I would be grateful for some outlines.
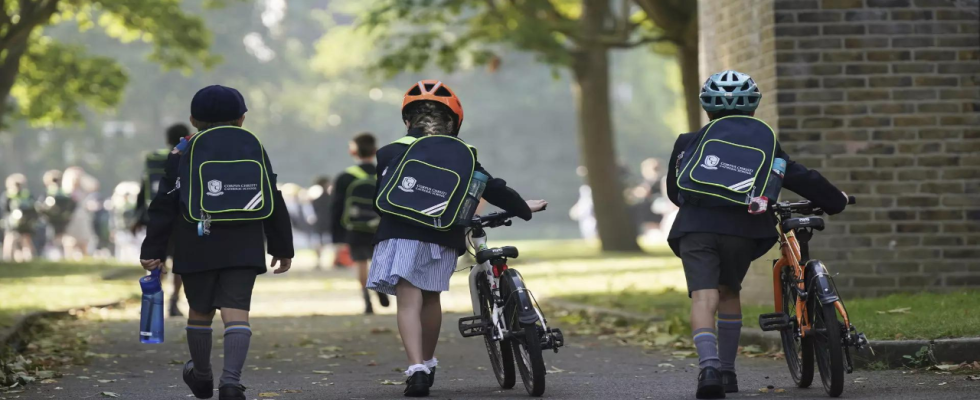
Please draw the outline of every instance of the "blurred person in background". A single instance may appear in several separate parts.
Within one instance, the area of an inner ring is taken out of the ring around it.
[[[88,257],[90,253],[90,247],[98,240],[94,228],[94,212],[98,207],[97,203],[93,208],[92,203],[97,201],[97,194],[91,190],[97,190],[97,180],[93,186],[93,179],[86,179],[87,175],[81,167],[74,166],[66,169],[63,175],[63,190],[75,201],[76,206],[66,227],[66,233],[63,239],[65,246],[65,259],[75,259]]]
[[[0,202],[3,208],[5,233],[3,243],[3,261],[28,262],[32,260],[35,252],[33,237],[39,218],[35,206],[35,201],[27,187],[27,180],[25,175],[16,172],[7,178],[5,184],[5,191],[0,198]]]
[[[111,230],[114,247],[115,258],[121,262],[127,262],[139,257],[140,247],[140,240],[131,228],[138,223],[138,218],[136,206],[141,189],[139,183],[134,181],[123,181],[116,186],[112,196],[107,202],[107,209],[111,211]]]
[[[317,257],[316,269],[320,269],[322,257],[326,249],[332,246],[330,208],[332,201],[332,185],[329,177],[321,176],[316,179],[315,184],[308,189],[309,196],[313,213],[312,219],[307,218],[313,229],[314,245],[316,251]]]
[[[281,185],[281,190],[287,211],[291,222],[294,247],[298,249],[306,248],[310,248],[308,241],[308,236],[303,233],[307,230],[308,224],[305,216],[301,200],[303,188],[295,183],[285,183]]]
[[[103,199],[100,192],[100,184],[97,179],[89,175],[83,180],[83,184],[87,187],[92,194],[91,199],[88,203],[93,215],[93,229],[95,233],[94,255],[99,258],[111,258],[113,252],[112,231],[111,223],[112,225],[111,205],[109,205],[109,199]]]
[[[157,194],[160,183],[164,176],[164,167],[171,150],[179,144],[180,139],[191,135],[190,129],[186,124],[179,123],[170,126],[165,132],[166,148],[144,154],[144,169],[134,209],[135,218],[130,230],[134,238],[144,231],[149,219],[148,210],[150,204]],[[182,279],[179,274],[173,273],[173,291],[170,297],[169,312],[169,317],[181,317],[184,315],[177,306],[181,295]],[[172,261],[174,250],[172,241],[168,246],[167,252],[168,260]]]
[[[659,226],[663,218],[662,215],[654,211],[653,207],[655,202],[662,197],[661,190],[661,181],[662,173],[660,169],[660,161],[654,158],[649,158],[641,162],[640,169],[642,181],[637,185],[631,189],[631,210],[639,225],[641,235],[660,232]]]
[[[336,178],[336,190],[331,207],[330,217],[333,222],[334,242],[346,244],[353,262],[357,269],[357,275],[362,287],[362,294],[365,305],[365,314],[374,314],[370,293],[367,288],[368,270],[375,248],[374,240],[380,218],[373,211],[369,213],[362,210],[369,207],[361,207],[357,205],[374,203],[373,196],[376,192],[377,172],[375,161],[377,150],[376,138],[372,133],[364,132],[356,135],[349,143],[349,154],[355,163]],[[388,307],[390,303],[387,294],[380,292],[375,292],[382,307]],[[366,223],[360,224],[353,222],[359,217],[374,220],[374,224]],[[364,198],[365,191],[371,193],[373,198]]]
[[[50,170],[45,172],[42,178],[45,188],[45,196],[39,203],[39,210],[43,220],[49,228],[52,241],[49,241],[49,248],[44,252],[50,255],[57,254],[57,257],[49,257],[59,259],[65,256],[66,247],[63,240],[69,223],[77,205],[76,201],[63,189],[62,180],[63,173],[59,170]]]
[[[581,236],[585,240],[593,240],[598,237],[597,228],[597,223],[594,212],[594,207],[591,189],[586,180],[587,174],[587,169],[583,166],[579,166],[576,170],[577,175],[583,180],[583,184],[579,188],[579,199],[568,212],[571,219],[578,222]]]

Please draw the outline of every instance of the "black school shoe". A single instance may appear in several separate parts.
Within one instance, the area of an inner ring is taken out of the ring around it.
[[[244,393],[246,389],[245,387],[239,384],[230,384],[226,385],[222,385],[219,389],[219,400],[247,400],[247,399]]]
[[[436,372],[436,367],[429,368],[431,372],[427,375],[429,382],[429,386],[430,388],[434,385],[434,381]]]
[[[722,382],[722,373],[713,367],[706,367],[700,371],[698,379],[698,386],[696,394],[696,399],[725,399],[725,391]]]
[[[406,382],[406,387],[404,392],[404,396],[409,397],[425,397],[429,396],[430,381],[427,374],[423,371],[416,371]]]
[[[214,389],[213,375],[209,375],[207,379],[200,379],[194,374],[193,361],[191,360],[186,363],[183,370],[183,380],[191,390],[195,397],[201,399],[208,399],[213,397]]]
[[[737,374],[733,371],[722,371],[722,385],[724,388],[725,393],[736,393],[740,390],[738,390]]]

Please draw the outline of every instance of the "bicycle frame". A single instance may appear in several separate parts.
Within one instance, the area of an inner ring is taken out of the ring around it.
[[[775,311],[779,313],[785,313],[782,302],[783,291],[781,271],[788,266],[792,269],[798,290],[802,293],[807,293],[805,277],[805,270],[800,264],[802,260],[801,250],[799,242],[794,231],[782,232],[782,228],[779,228],[779,239],[782,256],[773,264],[773,287]],[[795,303],[796,318],[800,331],[801,337],[806,337],[810,329],[810,324],[804,297],[798,296]],[[838,299],[833,302],[835,308],[840,314],[844,320],[845,327],[851,327],[847,313],[841,301]]]
[[[504,311],[500,304],[500,281],[508,267],[504,265],[495,272],[489,260],[485,262],[472,266],[468,279],[473,310],[473,315],[480,315],[480,303],[477,286],[478,281],[482,276],[488,282],[494,302],[491,313],[492,323],[495,328],[492,334],[495,340],[503,340],[510,333],[503,321]],[[469,243],[475,253],[488,248],[486,235],[484,231],[482,236],[475,236],[469,234]],[[542,314],[532,296],[528,296],[535,314],[545,332],[549,332],[546,320]],[[526,289],[517,289],[529,293]]]

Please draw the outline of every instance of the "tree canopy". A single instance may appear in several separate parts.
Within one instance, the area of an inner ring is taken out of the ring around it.
[[[44,27],[74,23],[81,32],[96,29],[121,43],[144,42],[153,46],[147,58],[167,69],[180,69],[188,72],[197,67],[211,67],[221,60],[209,52],[213,36],[201,18],[182,9],[180,0],[137,1],[133,0],[3,0],[0,16],[0,99],[10,106],[0,111],[0,123],[7,116],[23,117],[38,126],[81,121],[80,106],[85,105],[101,111],[120,103],[123,90],[130,78],[117,61],[109,57],[91,54],[84,44],[62,42],[46,34]],[[224,7],[230,0],[213,0],[202,3],[206,7]]]

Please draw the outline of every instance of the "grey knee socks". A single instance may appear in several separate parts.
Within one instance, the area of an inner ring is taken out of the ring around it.
[[[246,361],[252,333],[248,322],[236,321],[225,324],[224,343],[224,366],[223,373],[220,379],[220,385],[235,385],[240,384],[242,370]]]
[[[203,379],[211,376],[211,367],[210,358],[212,347],[212,334],[211,321],[195,320],[188,320],[188,325],[186,328],[187,341],[192,360],[194,364],[194,372],[197,377]]]
[[[718,355],[718,341],[714,329],[708,328],[702,328],[694,331],[693,334],[694,343],[699,356],[699,363],[701,369],[708,367],[720,368],[721,364]]]
[[[742,314],[718,314],[718,352],[721,364],[721,370],[726,371],[735,371],[735,361],[737,354],[740,336],[740,331],[742,327]]]

